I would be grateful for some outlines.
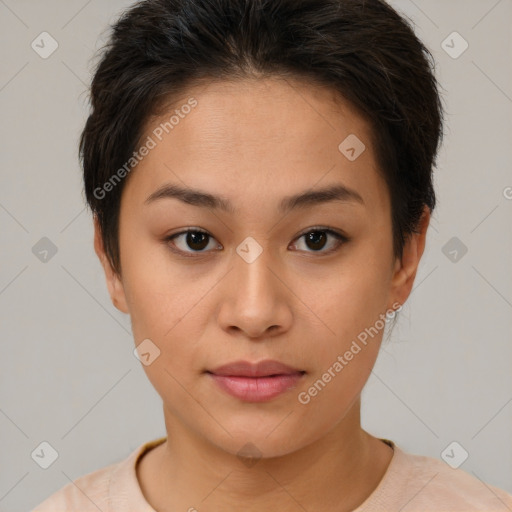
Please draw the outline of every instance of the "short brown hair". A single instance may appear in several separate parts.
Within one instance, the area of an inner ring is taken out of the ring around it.
[[[118,233],[120,202],[124,180],[102,198],[96,192],[131,156],[138,146],[146,121],[179,94],[183,95],[187,87],[208,79],[242,79],[251,75],[297,77],[330,87],[351,103],[370,122],[378,164],[390,192],[394,255],[401,258],[406,236],[416,231],[425,204],[432,212],[436,202],[432,179],[433,166],[442,137],[442,109],[431,53],[415,35],[409,22],[382,0],[145,0],[136,3],[119,18],[103,51],[91,84],[91,112],[81,135],[79,151],[83,167],[84,187],[87,203],[99,222],[105,251],[114,270],[121,275]]]

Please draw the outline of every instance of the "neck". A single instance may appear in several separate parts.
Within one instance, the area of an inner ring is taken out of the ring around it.
[[[307,510],[319,510],[340,512],[353,510],[367,498],[379,483],[391,459],[392,449],[360,428],[360,401],[358,400],[343,419],[325,436],[293,452],[281,456],[256,458],[243,461],[235,454],[226,452],[189,429],[164,409],[168,436],[167,440],[142,459],[138,470],[142,491],[153,508],[163,512],[174,510],[222,510],[226,512],[244,510],[256,512],[278,509],[284,511],[296,511],[299,506]]]

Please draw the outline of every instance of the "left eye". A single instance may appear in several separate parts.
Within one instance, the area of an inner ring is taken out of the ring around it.
[[[164,241],[172,242],[170,246],[172,251],[187,255],[192,255],[198,253],[209,252],[205,250],[208,246],[211,240],[215,240],[210,234],[205,231],[195,229],[193,230],[187,230],[167,237]],[[320,228],[313,228],[299,236],[296,240],[304,238],[305,244],[311,249],[304,252],[321,252],[325,254],[336,251],[342,244],[348,241],[348,238],[341,234],[330,229]],[[335,242],[330,249],[322,251],[325,246],[329,236],[335,239]],[[185,248],[180,248],[175,240],[180,240],[180,237],[185,237],[180,241],[184,242],[185,246],[193,250],[189,251]]]
[[[305,243],[314,250],[307,252],[319,252],[324,246],[329,236],[334,237],[335,242],[331,248],[320,252],[326,253],[330,253],[335,251],[344,243],[348,241],[348,238],[335,231],[328,229],[315,228],[308,231],[299,236],[297,240],[305,237]]]

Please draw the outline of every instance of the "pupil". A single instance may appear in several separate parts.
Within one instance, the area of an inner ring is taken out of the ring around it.
[[[307,242],[313,242],[314,247],[309,247],[315,249],[320,249],[325,245],[321,242],[325,242],[325,233],[320,231],[313,231],[315,232],[310,232],[306,238]],[[320,247],[316,247],[316,246],[319,242],[318,238],[319,239],[320,239]]]
[[[205,233],[197,232],[189,232],[187,235],[187,243],[192,249],[196,249],[199,250],[204,249],[207,245],[207,239],[206,241],[207,236]],[[203,242],[204,243],[198,242],[197,238],[201,238],[202,236]],[[199,244],[199,247],[194,246],[194,244]]]

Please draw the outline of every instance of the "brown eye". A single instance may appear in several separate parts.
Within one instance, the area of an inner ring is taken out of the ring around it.
[[[165,240],[171,244],[171,249],[186,255],[193,255],[195,251],[196,253],[209,252],[205,250],[208,246],[211,240],[215,240],[207,232],[195,229],[197,230],[189,230],[178,233],[166,238]],[[175,250],[172,246],[176,247]]]
[[[211,241],[215,240],[208,232],[197,229],[190,229],[170,236],[165,239],[172,251],[188,257],[209,253],[208,247]],[[303,252],[326,254],[336,251],[340,246],[349,241],[347,237],[337,232],[330,229],[314,228],[302,234],[297,240],[304,239],[306,248]],[[334,243],[331,243],[331,247],[326,250],[322,250],[329,245],[329,239],[334,239]],[[211,249],[216,248],[214,243]]]
[[[304,233],[296,240],[304,239],[306,248],[305,252],[318,252],[322,254],[327,254],[335,251],[348,240],[348,238],[330,229],[326,229],[314,228]],[[331,248],[326,250],[322,250],[328,243],[330,237],[334,238],[334,243],[331,243]]]
[[[306,244],[312,249],[316,251],[322,249],[325,245],[328,238],[325,232],[319,231],[315,231],[306,234],[305,236]]]
[[[195,250],[203,250],[208,244],[208,235],[204,233],[200,232],[188,232],[186,235],[185,242],[187,246]]]

